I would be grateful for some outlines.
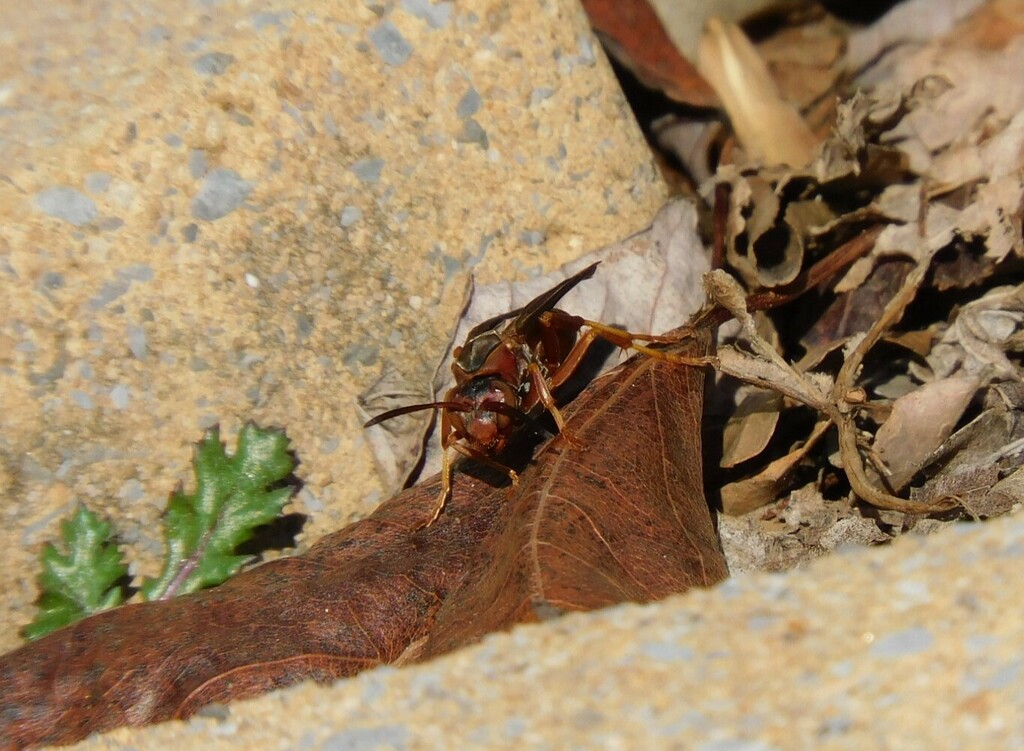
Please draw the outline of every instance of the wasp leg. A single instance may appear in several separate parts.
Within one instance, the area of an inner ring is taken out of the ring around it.
[[[659,360],[694,366],[717,365],[717,358],[710,356],[686,356],[646,346],[636,342],[645,342],[659,344],[677,344],[686,338],[686,334],[671,336],[632,333],[626,330],[586,319],[555,309],[544,314],[549,322],[558,321],[564,325],[588,328],[567,356],[558,371],[568,370],[557,383],[552,377],[552,386],[556,386],[568,378],[595,339],[601,338],[623,349],[630,349]]]
[[[488,456],[468,446],[454,442],[451,447],[456,451],[465,457],[475,461],[507,475],[515,488],[519,483],[519,476],[514,470],[494,460]]]
[[[571,445],[576,448],[581,448],[582,444],[566,426],[565,420],[557,406],[545,376],[536,362],[530,362],[528,369],[532,385],[536,390],[542,403],[547,411],[551,414],[556,423],[560,435]]]
[[[487,466],[508,476],[513,486],[518,488],[519,476],[514,470],[467,446],[454,441],[444,447],[442,457],[442,486],[432,514],[428,521],[418,528],[429,528],[438,518],[451,498],[452,494],[454,471],[454,461],[449,449],[467,458]]]
[[[428,520],[417,528],[426,528],[431,526],[439,517],[451,496],[452,492],[453,466],[450,453],[447,446],[442,446],[441,490],[436,501],[432,514]]]
[[[452,494],[453,478],[453,460],[449,449],[456,445],[458,439],[453,427],[450,412],[446,409],[441,411],[441,423],[440,428],[442,455],[441,489],[429,520],[417,528],[425,528],[431,526],[439,517]]]

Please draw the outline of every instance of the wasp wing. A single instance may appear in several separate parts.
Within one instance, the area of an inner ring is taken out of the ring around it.
[[[529,331],[539,315],[553,308],[561,298],[582,281],[593,276],[600,261],[597,261],[538,296],[522,307],[496,315],[479,323],[469,330],[466,336],[467,343],[485,333],[496,329],[504,321],[515,319],[512,325],[516,332],[522,334]]]
[[[517,333],[524,335],[530,331],[540,315],[550,310],[571,290],[581,282],[593,276],[600,261],[597,261],[559,283],[554,287],[535,298],[517,311],[512,326]]]
[[[485,333],[496,329],[498,325],[507,320],[517,317],[526,308],[517,308],[517,309],[499,314],[485,320],[470,329],[466,336],[466,342],[470,341]]]

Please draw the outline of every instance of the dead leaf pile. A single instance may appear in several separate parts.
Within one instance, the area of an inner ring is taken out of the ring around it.
[[[884,56],[885,84],[868,89],[840,105],[835,131],[805,170],[730,166],[717,175],[732,187],[724,247],[731,267],[751,289],[785,289],[807,265],[869,227],[877,234],[872,250],[848,269],[828,306],[754,317],[737,308],[744,330],[738,342],[721,350],[722,371],[772,391],[744,386],[737,391],[737,407],[725,428],[722,466],[729,469],[720,494],[726,514],[749,516],[736,522],[723,521],[723,537],[732,565],[780,568],[834,547],[837,537],[859,542],[881,540],[912,528],[934,530],[938,519],[982,518],[1005,513],[1020,505],[1024,443],[1021,355],[1024,289],[1014,271],[1024,256],[1021,231],[1024,200],[1024,84],[1018,72],[1024,67],[1024,39],[1015,36],[998,49],[980,49],[956,35]]]

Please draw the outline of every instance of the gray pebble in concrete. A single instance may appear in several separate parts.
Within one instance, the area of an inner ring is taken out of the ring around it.
[[[143,327],[130,323],[127,327],[127,336],[129,349],[134,357],[139,360],[145,359],[148,351],[147,336]]]
[[[85,186],[87,190],[93,193],[102,193],[106,191],[110,185],[112,177],[109,173],[103,172],[89,172],[85,178]]]
[[[207,155],[205,150],[199,149],[194,149],[189,152],[188,159],[188,165],[190,174],[194,179],[198,179],[202,177],[207,173],[208,169]]]
[[[459,118],[464,118],[469,117],[475,114],[479,111],[482,101],[480,94],[474,87],[470,87],[460,100],[456,109],[456,113]]]
[[[475,118],[469,117],[464,120],[464,128],[457,140],[464,143],[474,143],[479,145],[486,151],[489,147],[489,139],[486,131]]]
[[[429,0],[402,0],[401,6],[403,10],[424,21],[433,29],[440,29],[445,27],[450,20],[453,8],[453,2],[448,1],[433,3]]]
[[[151,45],[157,44],[169,41],[174,37],[172,31],[163,25],[157,25],[148,30],[144,36],[145,42]]]
[[[77,406],[83,409],[90,410],[93,408],[93,401],[91,396],[87,392],[75,389],[70,392],[70,395]]]
[[[293,15],[290,11],[278,12],[273,12],[265,11],[252,14],[252,25],[257,30],[262,30],[267,27],[272,26],[283,28],[289,23]]]
[[[95,203],[88,196],[73,188],[65,186],[55,186],[42,191],[35,196],[34,203],[37,209],[48,215],[68,222],[76,227],[80,227],[88,224],[96,217],[98,212]]]
[[[129,401],[129,389],[123,384],[118,384],[111,389],[110,394],[110,398],[113,405],[116,409],[121,410],[127,408]]]
[[[191,208],[193,218],[208,221],[213,221],[229,214],[240,206],[253,188],[253,183],[245,180],[235,171],[227,168],[217,168],[208,174],[199,192],[193,200]]]
[[[928,629],[921,627],[912,627],[882,636],[872,645],[870,652],[873,656],[881,658],[901,657],[926,651],[934,645],[934,637]]]
[[[322,751],[356,751],[364,749],[389,748],[405,748],[408,741],[408,730],[403,726],[395,724],[360,728],[348,728],[327,737],[318,747]]]
[[[530,101],[530,107],[533,107],[550,98],[555,94],[555,89],[548,87],[538,87],[531,92]]]
[[[91,298],[87,303],[88,309],[94,311],[102,309],[125,293],[130,288],[130,281],[123,279],[111,280],[103,283],[98,293]]]
[[[154,272],[151,266],[145,263],[130,264],[121,268],[117,272],[118,276],[132,281],[145,282],[151,281],[154,277]]]
[[[375,184],[379,181],[385,162],[384,158],[375,157],[360,160],[351,165],[350,169],[356,176],[359,180],[365,184]]]
[[[342,227],[347,228],[355,224],[363,218],[363,212],[358,206],[345,206],[340,213],[339,222]]]
[[[536,246],[540,245],[545,241],[546,237],[545,232],[538,230],[529,230],[520,233],[520,240],[530,246]]]
[[[231,54],[220,52],[209,52],[199,57],[194,61],[192,66],[195,71],[201,75],[213,76],[217,76],[221,75],[234,63],[236,58]]]
[[[385,20],[368,33],[369,38],[381,59],[385,64],[397,67],[405,63],[411,55],[412,47],[399,30],[392,22]]]

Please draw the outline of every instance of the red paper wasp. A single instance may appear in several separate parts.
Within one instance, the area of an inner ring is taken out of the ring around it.
[[[662,359],[694,365],[706,365],[707,358],[686,358],[636,343],[676,343],[679,338],[636,334],[569,314],[554,307],[574,286],[593,276],[599,262],[590,265],[518,309],[484,321],[471,330],[464,345],[454,350],[452,368],[456,382],[441,401],[405,406],[382,413],[365,423],[365,428],[400,415],[427,409],[441,409],[442,488],[433,512],[425,526],[430,526],[439,516],[451,495],[453,468],[452,451],[506,473],[514,485],[518,483],[518,474],[493,459],[506,448],[510,439],[544,409],[552,415],[561,435],[572,445],[576,443],[566,426],[552,393],[571,376],[596,338]]]

